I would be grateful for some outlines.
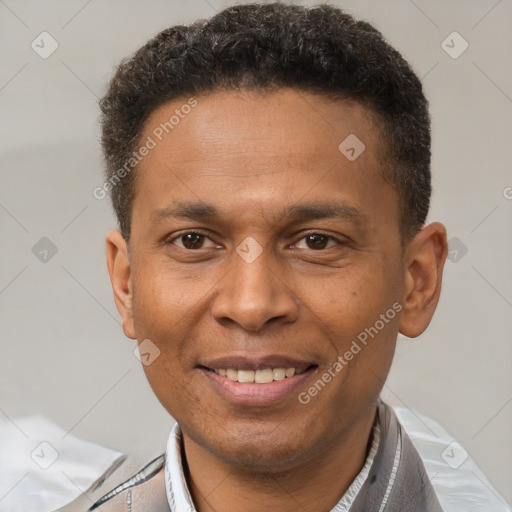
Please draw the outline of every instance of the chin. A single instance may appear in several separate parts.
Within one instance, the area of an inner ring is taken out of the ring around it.
[[[269,423],[257,426],[254,422],[245,428],[237,426],[237,430],[227,429],[221,433],[217,430],[202,435],[200,444],[205,448],[229,464],[240,467],[244,467],[248,470],[259,470],[265,472],[281,471],[298,463],[309,449],[311,449],[312,437],[298,427],[292,432],[285,423],[281,424]]]
[[[263,442],[253,441],[231,443],[231,446],[218,446],[218,456],[224,459],[227,463],[251,470],[258,470],[267,473],[272,473],[275,471],[281,471],[288,466],[293,466],[295,461],[300,460],[303,450],[302,445],[293,443],[288,440],[281,443]]]

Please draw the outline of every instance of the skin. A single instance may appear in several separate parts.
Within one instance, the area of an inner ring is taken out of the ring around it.
[[[384,147],[370,112],[358,102],[332,101],[319,95],[283,89],[276,92],[226,91],[197,97],[198,104],[138,165],[129,248],[118,230],[107,235],[107,261],[114,293],[126,336],[140,341],[148,338],[160,349],[160,356],[144,369],[151,387],[164,407],[179,422],[184,438],[187,481],[198,511],[262,511],[267,507],[283,511],[332,509],[365,463],[377,401],[391,364],[398,332],[414,338],[427,329],[438,302],[447,247],[445,226],[437,222],[424,227],[403,247],[399,227],[399,195],[383,178],[385,159]],[[215,389],[198,365],[204,360],[236,354],[275,354],[303,359],[317,364],[295,392],[274,404],[254,407],[230,403]],[[299,402],[298,391],[306,391],[346,352],[357,335],[374,324],[396,302],[402,309],[307,405]],[[282,214],[286,206],[339,201],[360,213],[357,217],[290,220]],[[205,219],[174,218],[153,212],[177,205],[178,200],[213,205],[221,217]],[[147,119],[141,141],[189,99],[185,98],[161,106]],[[352,132],[367,148],[355,161],[349,161],[337,147]],[[235,251],[246,237],[254,238],[263,252],[250,264]],[[182,237],[185,230],[198,230],[204,237]]]

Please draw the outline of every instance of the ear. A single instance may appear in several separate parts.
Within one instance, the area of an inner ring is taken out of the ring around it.
[[[399,332],[410,338],[418,337],[428,326],[432,318],[438,303],[441,289],[443,268],[447,255],[447,238],[445,226],[437,222],[422,228],[409,244],[405,252],[406,273],[405,278],[404,294],[402,302],[403,308],[399,324]]]
[[[106,238],[107,264],[115,300],[117,308],[122,318],[123,330],[125,335],[129,338],[136,339],[133,317],[132,304],[132,297],[133,293],[131,275],[131,266],[129,257],[127,244],[120,232],[116,230],[113,230],[108,233]]]

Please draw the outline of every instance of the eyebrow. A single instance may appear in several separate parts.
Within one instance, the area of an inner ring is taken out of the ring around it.
[[[357,207],[352,206],[341,200],[332,200],[328,201],[304,203],[286,206],[277,212],[277,217],[283,221],[288,222],[302,222],[311,220],[328,219],[336,219],[359,224],[367,220],[368,215]],[[213,205],[200,201],[193,202],[180,200],[171,201],[172,204],[164,208],[153,211],[150,215],[151,222],[160,223],[170,219],[187,219],[199,221],[213,221],[222,219],[222,215]]]

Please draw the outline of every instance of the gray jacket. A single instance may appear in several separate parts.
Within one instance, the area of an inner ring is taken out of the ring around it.
[[[367,478],[350,509],[351,512],[443,512],[420,457],[392,409],[380,400],[378,407],[381,432],[379,447]],[[167,499],[164,480],[165,453],[152,461],[130,478],[107,493],[88,508],[87,512],[97,511],[102,512],[195,512],[191,511],[171,510]],[[67,507],[61,512],[84,510],[76,507]],[[339,512],[339,507],[335,506],[331,512]]]

